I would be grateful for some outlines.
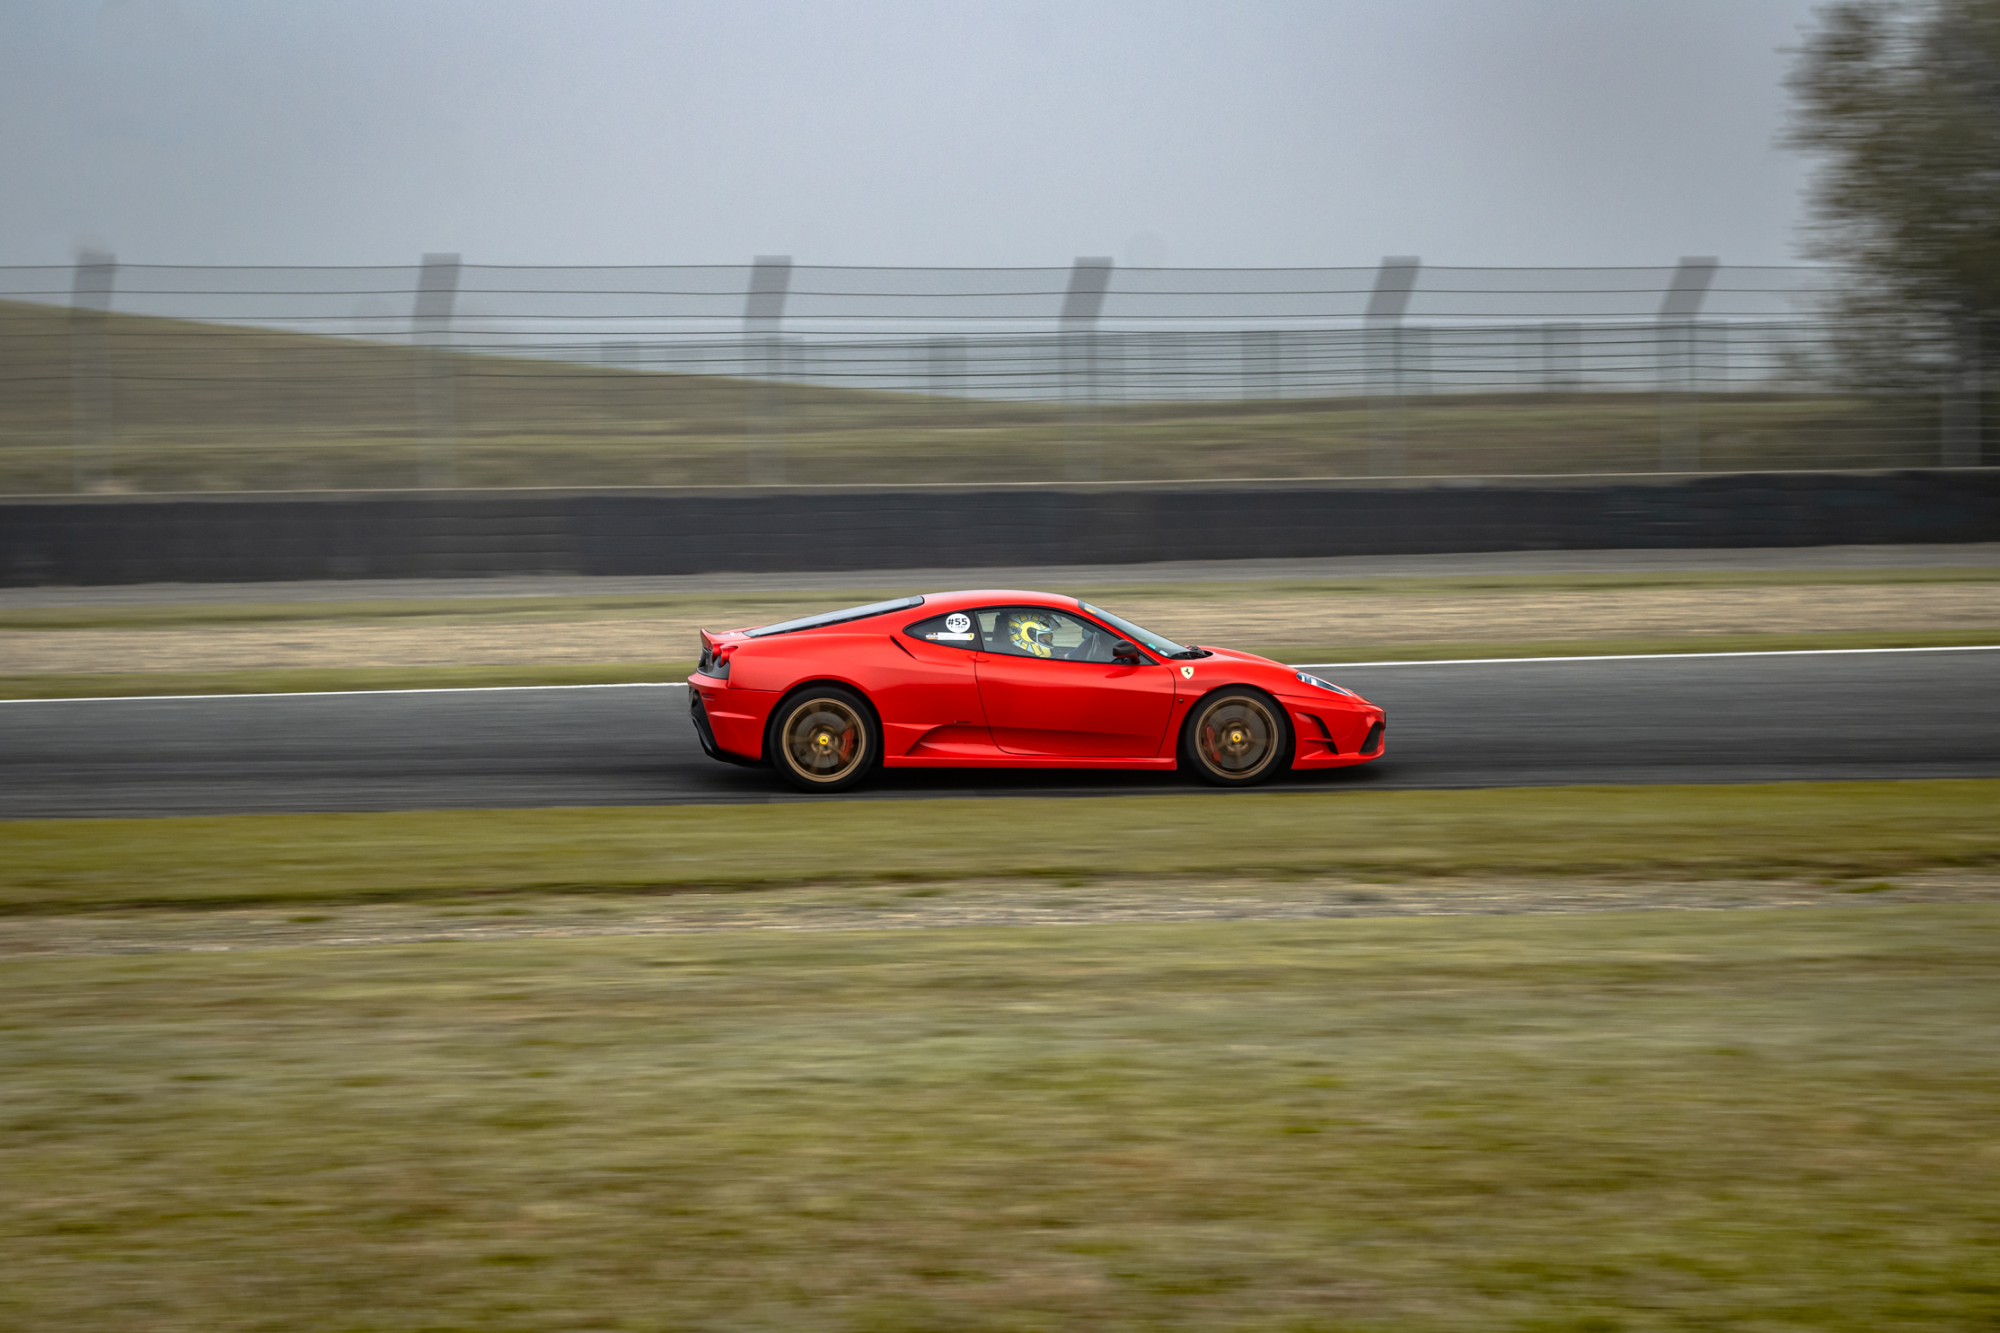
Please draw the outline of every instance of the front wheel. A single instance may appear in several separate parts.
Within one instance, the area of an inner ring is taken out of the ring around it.
[[[806,687],[784,700],[774,712],[768,747],[774,766],[784,779],[801,790],[823,793],[845,791],[859,783],[876,761],[880,742],[872,711],[857,693],[838,685]]]
[[[1249,786],[1266,780],[1287,766],[1292,746],[1292,735],[1284,713],[1267,695],[1245,688],[1222,689],[1200,700],[1185,722],[1181,745],[1182,761],[1207,782],[1221,786]]]

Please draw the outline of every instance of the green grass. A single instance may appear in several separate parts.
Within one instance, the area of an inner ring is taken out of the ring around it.
[[[1230,1333],[1682,1333],[1686,1330],[1987,1333],[2000,1321],[2000,908],[1878,905],[1830,910],[665,937],[30,960],[0,968],[0,1326],[26,1333],[357,1333],[361,1330],[783,1330],[810,1333],[1226,1330]]]
[[[455,484],[477,488],[794,485],[960,485],[1063,482],[1074,446],[1062,412],[1044,405],[981,405],[971,417],[927,399],[825,405],[788,396],[782,445],[782,475],[752,470],[744,416],[684,423],[666,415],[610,415],[587,403],[526,425],[495,409],[486,423],[463,422],[453,451]],[[403,489],[421,486],[424,441],[407,418],[373,427],[299,424],[174,426],[122,419],[98,484],[140,493]],[[1281,411],[1230,402],[1189,411],[1176,404],[1098,410],[1096,481],[1125,482],[1364,477],[1376,475],[1365,399],[1301,400]],[[1436,398],[1412,404],[1400,476],[1419,477],[1652,474],[1658,471],[1661,427],[1657,395],[1580,394],[1561,404]],[[1700,467],[1711,472],[1935,467],[1938,455],[1936,422],[1886,415],[1867,403],[1834,397],[1754,399],[1705,402]],[[0,454],[0,494],[62,493],[76,489],[74,448],[65,429],[15,436]],[[688,388],[668,383],[647,390],[669,397]],[[597,392],[596,375],[587,375],[576,393]]]
[[[1928,868],[2000,865],[2000,780],[1950,780],[1735,786],[1592,787],[1444,792],[1248,792],[1214,800],[1185,796],[823,803],[0,822],[0,912],[49,912],[153,905],[210,906],[432,899],[476,894],[668,892],[687,889],[1030,876],[1087,881],[1098,877],[1333,874],[1398,878],[1450,875],[1832,876],[1865,881]]]

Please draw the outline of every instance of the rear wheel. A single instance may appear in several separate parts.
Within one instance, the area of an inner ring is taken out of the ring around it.
[[[1292,747],[1291,731],[1283,710],[1261,692],[1244,688],[1222,689],[1202,699],[1190,713],[1184,727],[1181,747],[1183,762],[1204,780],[1219,786],[1247,786],[1262,782],[1287,767]]]
[[[809,686],[784,699],[773,714],[768,750],[776,770],[792,785],[802,790],[825,793],[847,790],[861,781],[876,761],[880,742],[872,711],[858,693],[840,686]]]

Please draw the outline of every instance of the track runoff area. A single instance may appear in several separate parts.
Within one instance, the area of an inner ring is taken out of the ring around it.
[[[682,683],[18,701],[0,704],[0,818],[731,803],[985,796],[1090,796],[1182,792],[1228,798],[1182,775],[1104,771],[883,770],[849,797],[796,795],[769,772],[720,764],[702,755],[685,711]],[[1390,745],[1384,760],[1356,768],[1283,776],[1261,790],[1319,792],[1602,784],[1710,783],[2000,776],[2000,646],[1964,648],[1862,649],[1352,663],[1299,663],[1335,677],[1388,710]]]

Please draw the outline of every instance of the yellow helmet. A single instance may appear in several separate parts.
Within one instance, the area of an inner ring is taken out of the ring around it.
[[[1020,652],[1047,659],[1053,655],[1053,639],[1057,628],[1052,617],[1029,611],[1009,613],[1005,619],[1005,633],[1012,643]]]

